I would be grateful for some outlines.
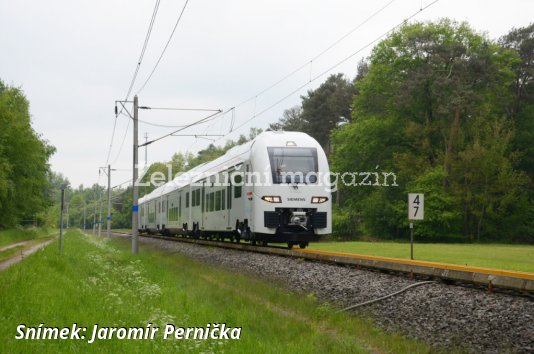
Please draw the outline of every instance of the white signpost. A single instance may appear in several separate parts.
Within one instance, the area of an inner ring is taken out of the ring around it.
[[[420,193],[408,193],[408,218],[410,221],[410,236],[411,256],[412,261],[413,259],[413,220],[424,220],[424,194]]]

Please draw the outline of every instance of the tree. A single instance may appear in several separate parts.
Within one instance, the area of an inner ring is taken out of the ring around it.
[[[351,102],[356,91],[352,82],[344,78],[343,74],[333,74],[315,90],[309,90],[305,96],[301,96],[302,102],[302,106],[296,106],[284,111],[283,115],[278,122],[270,125],[268,130],[302,131],[314,137],[321,145],[329,156],[331,148],[330,143],[330,132],[341,123],[349,122],[351,118]]]
[[[475,240],[491,239],[506,232],[507,237],[517,239],[526,229],[517,223],[517,217],[530,209],[525,189],[529,179],[518,168],[516,155],[511,142],[515,132],[514,118],[507,113],[513,102],[510,88],[514,82],[514,65],[518,57],[514,52],[476,33],[466,23],[457,23],[446,19],[435,23],[418,23],[406,25],[374,47],[369,62],[367,74],[356,83],[357,94],[354,100],[352,122],[338,129],[334,134],[335,152],[333,158],[333,168],[338,171],[373,171],[377,169],[396,172],[400,188],[344,188],[344,196],[356,215],[362,215],[362,228],[375,236],[402,235],[406,233],[405,220],[406,192],[428,191],[430,202],[440,211],[424,222],[421,228],[427,235],[463,236]],[[515,200],[523,207],[511,206],[506,201]],[[506,181],[514,181],[513,187]]]
[[[515,75],[513,85],[510,86],[510,90],[514,98],[514,102],[509,111],[515,120],[516,132],[512,142],[514,148],[521,152],[519,163],[520,168],[526,171],[529,175],[532,181],[534,178],[534,146],[531,141],[534,141],[534,30],[534,22],[528,26],[517,29],[512,29],[507,35],[503,36],[500,40],[501,45],[516,52],[519,59],[514,62],[513,69]]]
[[[302,106],[298,105],[284,111],[282,116],[277,123],[270,124],[268,130],[275,131],[282,131],[280,130],[289,131],[304,131],[306,128],[306,123],[302,116]]]
[[[29,110],[29,103],[21,90],[16,88],[6,86],[0,80],[0,132],[0,228],[11,227],[18,223],[23,218],[30,219],[50,205],[50,201],[46,193],[48,189],[48,176],[50,172],[48,160],[56,149],[40,137],[32,128]]]

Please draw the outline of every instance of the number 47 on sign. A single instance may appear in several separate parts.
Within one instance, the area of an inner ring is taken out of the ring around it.
[[[408,193],[408,220],[424,220],[424,194],[420,193]]]

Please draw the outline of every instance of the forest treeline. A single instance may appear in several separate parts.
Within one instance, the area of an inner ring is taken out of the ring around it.
[[[534,242],[534,198],[533,189],[534,167],[534,25],[513,30],[495,42],[470,28],[468,24],[445,19],[438,22],[407,24],[375,46],[369,58],[359,64],[357,77],[349,81],[340,74],[331,76],[317,89],[302,97],[302,105],[287,110],[278,123],[271,125],[271,129],[287,129],[304,131],[315,137],[328,152],[332,170],[338,172],[391,171],[396,174],[399,187],[341,185],[334,217],[335,232],[340,236],[370,236],[378,238],[406,239],[408,233],[407,194],[411,192],[425,193],[425,220],[417,223],[415,232],[419,239],[429,240]]]
[[[47,217],[48,209],[53,202],[52,191],[49,184],[50,168],[48,161],[51,155],[55,152],[55,148],[34,131],[31,125],[31,118],[29,110],[29,103],[21,89],[9,86],[0,80],[0,229],[12,227],[22,223],[44,223]]]
[[[495,40],[474,30],[467,24],[444,19],[437,22],[406,24],[376,45],[369,57],[359,63],[356,77],[348,78],[341,74],[332,74],[316,90],[310,90],[301,97],[301,104],[287,109],[279,120],[269,126],[269,130],[303,131],[317,139],[327,153],[333,172],[394,172],[399,186],[339,185],[339,191],[334,194],[334,237],[352,239],[368,237],[383,239],[406,239],[408,235],[407,193],[425,193],[425,220],[417,223],[415,233],[418,240],[468,242],[534,242],[534,25],[511,30],[507,35]],[[232,147],[254,137],[258,130],[253,130],[248,138],[244,136],[221,147],[213,145],[195,155],[176,153],[169,163],[173,166],[173,173],[190,168],[219,156]],[[114,227],[130,227],[131,190],[114,191]],[[151,164],[149,172],[161,171],[166,175],[166,163]],[[96,196],[99,186],[88,189],[80,189],[79,193]]]

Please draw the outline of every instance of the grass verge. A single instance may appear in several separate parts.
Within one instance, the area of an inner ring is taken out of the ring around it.
[[[63,254],[58,256],[57,241],[0,274],[0,340],[3,352],[136,352],[248,353],[253,352],[278,353],[303,353],[428,352],[429,348],[424,344],[393,334],[387,334],[378,329],[368,320],[345,314],[336,314],[327,306],[318,304],[313,294],[307,296],[294,294],[279,286],[243,275],[204,265],[180,255],[143,247],[138,257],[130,255],[129,244],[120,240],[104,241],[71,229],[65,236]],[[89,344],[94,325],[120,327],[144,327],[149,323],[162,327],[169,323],[178,326],[205,326],[209,323],[224,323],[232,327],[242,327],[240,340],[189,340],[163,339],[163,327],[153,340],[135,340],[101,339]],[[15,340],[17,325],[38,326],[41,322],[46,326],[69,327],[74,323],[87,328],[87,338],[78,340]]]
[[[534,272],[534,245],[475,244],[416,244],[414,246],[414,259],[455,264],[512,270],[527,272]],[[410,257],[410,243],[378,242],[363,242],[355,241],[353,242],[334,242],[314,243],[308,248],[313,249],[344,252],[409,259]]]

